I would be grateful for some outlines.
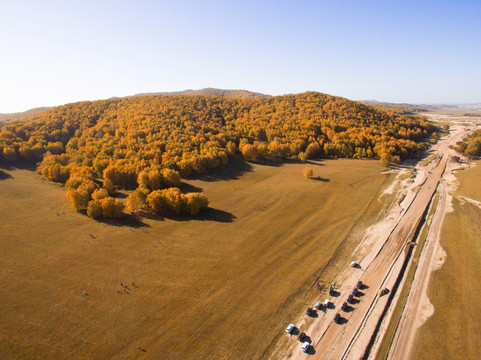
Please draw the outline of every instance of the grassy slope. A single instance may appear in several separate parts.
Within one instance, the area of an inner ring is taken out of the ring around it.
[[[0,182],[0,321],[0,358],[88,358],[250,359],[259,357],[282,332],[287,322],[291,322],[316,295],[316,289],[309,289],[315,276],[326,264],[339,244],[349,232],[386,180],[377,161],[334,160],[312,165],[315,173],[330,181],[307,180],[302,175],[303,163],[278,166],[254,165],[235,179],[213,181],[191,180],[190,185],[202,188],[216,211],[192,221],[146,219],[141,227],[117,226],[96,222],[71,210],[62,189],[25,170],[6,171]],[[130,284],[127,295],[120,286],[121,282]],[[136,348],[140,344],[145,352]]]
[[[481,285],[479,278],[481,271],[481,209],[469,203],[462,204],[459,200],[454,199],[454,212],[447,215],[443,229],[441,242],[442,246],[447,253],[447,259],[441,269],[433,273],[428,293],[431,302],[435,308],[435,313],[419,330],[416,340],[412,359],[472,359],[479,358],[481,351],[481,322],[479,317]],[[481,175],[481,165],[479,162],[476,167],[460,172],[457,176],[461,184],[457,194],[481,201],[481,186],[479,182]]]

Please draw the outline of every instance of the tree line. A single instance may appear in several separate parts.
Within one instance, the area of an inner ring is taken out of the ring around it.
[[[300,94],[260,98],[230,98],[214,96],[141,96],[75,103],[57,107],[20,120],[0,124],[0,162],[13,162],[24,160],[39,161],[38,172],[52,181],[65,184],[74,206],[97,216],[113,216],[121,212],[111,209],[109,195],[98,199],[98,189],[105,189],[110,196],[118,189],[137,190],[134,201],[132,197],[126,204],[136,205],[178,213],[197,213],[197,207],[206,208],[207,199],[198,200],[198,195],[181,194],[179,189],[180,179],[226,164],[231,156],[242,156],[246,161],[296,159],[303,161],[319,158],[376,158],[386,162],[398,162],[425,149],[425,142],[436,130],[425,118],[383,111],[354,101],[314,92]]]

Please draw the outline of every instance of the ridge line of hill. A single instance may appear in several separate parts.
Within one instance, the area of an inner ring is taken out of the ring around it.
[[[134,96],[164,95],[194,95],[217,96],[239,98],[254,98],[258,97],[263,98],[271,97],[271,95],[240,89],[228,89],[210,88],[211,87],[197,90],[189,89],[184,90],[180,91],[162,92],[155,92],[141,93],[133,95]]]

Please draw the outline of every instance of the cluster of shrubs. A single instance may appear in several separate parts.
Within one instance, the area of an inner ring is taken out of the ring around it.
[[[456,150],[464,155],[474,159],[481,157],[481,130],[475,130],[469,137],[469,138],[463,141],[456,144],[455,149]]]
[[[183,194],[178,187],[170,187],[170,188],[155,190],[150,193],[148,189],[142,188],[138,188],[126,199],[126,204],[128,211],[133,212],[138,212],[147,205],[150,211],[156,214],[171,213],[196,215],[202,210],[207,208],[209,203],[207,197],[203,194],[197,192],[193,193]]]
[[[103,182],[103,187],[100,187],[99,182],[90,168],[86,167],[69,167],[72,171],[70,178],[65,184],[67,195],[74,209],[81,211],[85,211],[88,216],[95,219],[106,218],[122,218],[126,213],[135,214],[146,211],[158,214],[169,214],[167,213],[196,215],[208,206],[208,199],[203,193],[191,193],[183,194],[178,187],[181,182],[180,174],[176,170],[152,168],[140,172],[137,179],[139,187],[127,197],[125,204],[110,196],[116,190],[107,177]]]

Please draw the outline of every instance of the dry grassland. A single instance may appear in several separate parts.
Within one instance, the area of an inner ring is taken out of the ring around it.
[[[4,170],[0,178],[0,358],[5,359],[88,359],[250,359],[264,356],[284,332],[285,326],[301,314],[307,302],[317,297],[312,282],[356,225],[367,216],[375,217],[379,193],[389,180],[391,175],[382,174],[379,162],[355,160],[333,160],[308,165],[323,178],[308,180],[302,175],[304,164],[288,164],[277,166],[237,164],[237,169],[221,169],[207,178],[188,181],[186,188],[201,188],[210,200],[211,209],[197,219],[186,221],[179,219],[145,219],[125,225],[96,222],[72,210],[62,188],[47,182],[29,170]],[[350,252],[354,248],[344,245],[345,251]],[[127,284],[128,289],[121,288],[120,283]]]
[[[479,359],[481,352],[481,319],[479,315],[481,307],[481,284],[479,280],[481,272],[481,209],[470,203],[453,198],[454,212],[447,215],[442,229],[441,245],[447,253],[446,261],[439,270],[434,272],[429,285],[428,296],[435,309],[434,313],[419,330],[413,351],[412,359]],[[481,185],[479,181],[481,174],[481,162],[476,167],[457,173],[460,184],[457,195],[465,196],[481,202]]]

